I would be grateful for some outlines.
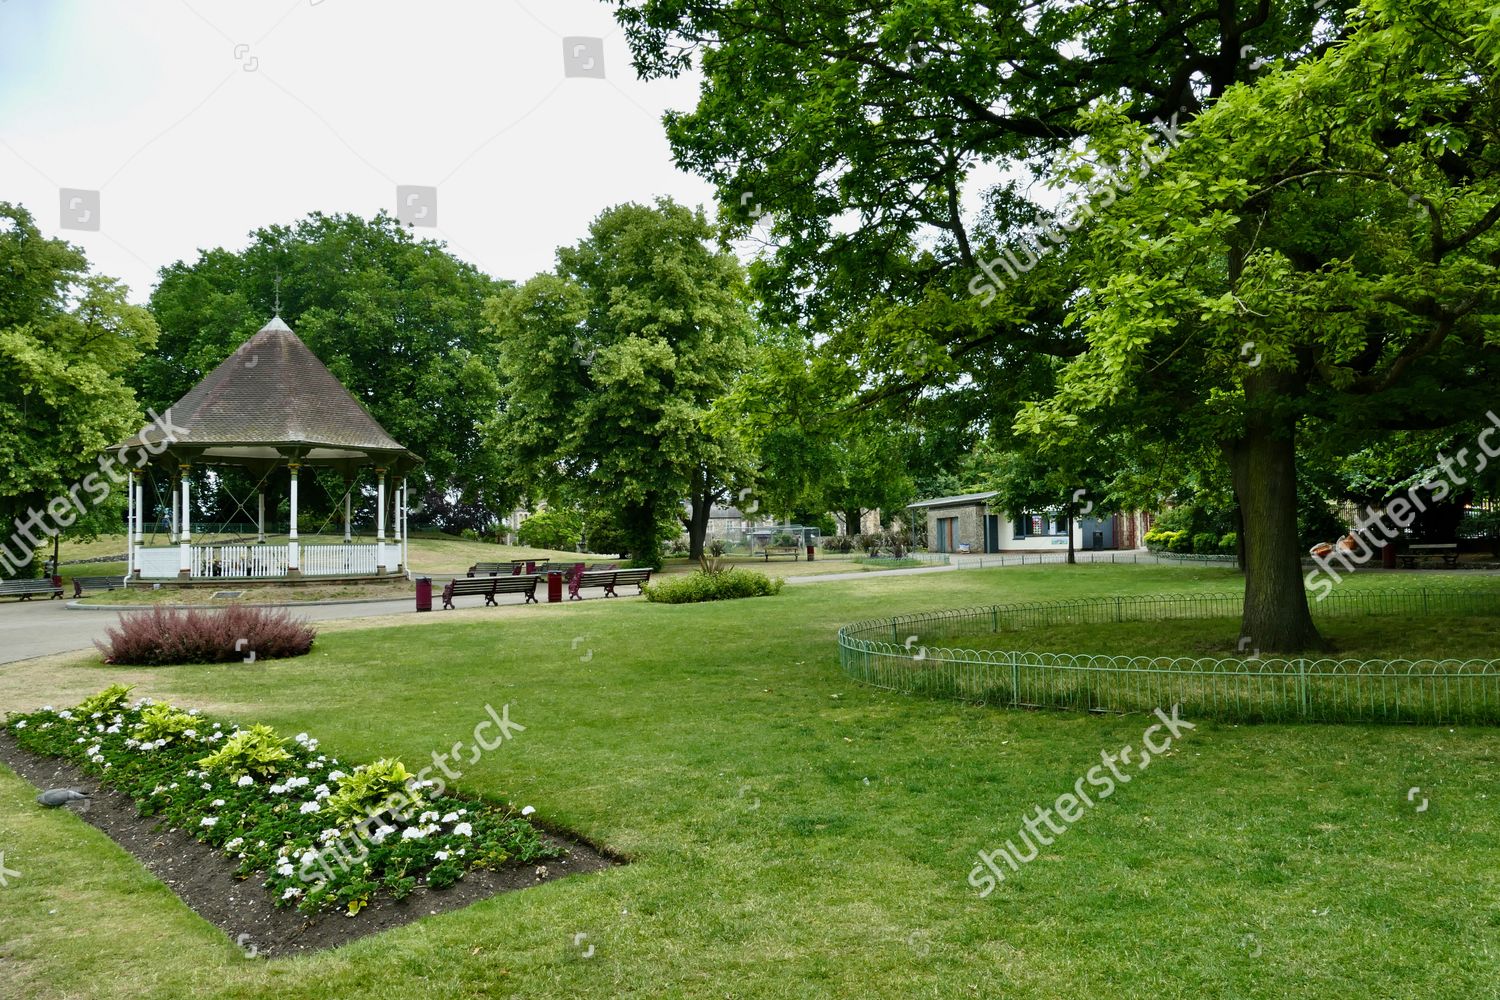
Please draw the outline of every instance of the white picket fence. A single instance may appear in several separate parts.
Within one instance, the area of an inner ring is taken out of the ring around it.
[[[288,547],[283,544],[190,545],[190,571],[193,578],[219,577],[247,579],[283,578],[288,572]],[[305,576],[374,575],[377,571],[377,546],[368,544],[332,544],[328,545],[306,545],[299,548],[300,571]],[[180,551],[178,547],[142,547],[136,551],[137,565],[144,579],[170,579],[179,576]],[[399,560],[399,548],[393,542],[387,545],[387,561]]]
[[[300,552],[301,572],[308,576],[354,575],[374,574],[377,570],[377,547],[373,545],[312,545],[303,547]],[[394,555],[394,546],[389,546],[391,550],[388,559]]]

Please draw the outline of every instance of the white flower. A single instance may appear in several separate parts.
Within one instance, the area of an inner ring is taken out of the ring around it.
[[[285,787],[288,789],[292,789],[306,786],[310,783],[308,778],[304,776],[295,776],[286,780]]]
[[[283,876],[291,876],[295,871],[294,866],[289,862],[283,862],[277,866],[277,873]]]
[[[128,748],[133,749],[140,746],[140,742],[133,738],[127,738],[124,745]]]
[[[318,860],[319,852],[313,849],[308,849],[299,856],[299,861],[304,865],[308,865]]]
[[[247,774],[242,776],[238,779],[237,784],[240,787],[247,787],[254,784],[254,780],[253,777]]]
[[[21,720],[16,723],[14,728],[20,729],[21,728],[25,728],[27,724],[27,720]]]
[[[217,799],[211,802],[211,807],[221,807],[225,805],[225,800],[221,799]]]
[[[179,784],[177,782],[173,782],[168,788],[174,790],[179,788]]]
[[[434,858],[440,861],[446,861],[450,856],[449,852],[440,850],[434,853]]]
[[[328,798],[331,794],[329,787],[325,784],[321,784],[316,787],[314,791],[316,799],[320,800]]]
[[[121,725],[117,723],[108,727],[105,731],[108,734],[118,734],[121,730]]]
[[[442,823],[452,823],[458,821],[460,815],[456,812],[450,812],[440,818]]]
[[[305,743],[310,738],[307,732],[299,732],[293,739],[298,743]]]
[[[200,821],[200,826],[205,827],[212,827],[216,825],[218,821],[218,817],[205,817]]]
[[[340,830],[336,828],[329,828],[321,831],[318,840],[323,843],[327,843],[340,837]]]
[[[345,772],[338,770],[329,771],[328,778],[330,780],[339,780],[344,778],[347,776]]]
[[[435,811],[424,811],[419,815],[418,822],[421,824],[426,824],[439,818],[439,813]]]
[[[472,836],[472,825],[467,822],[463,822],[456,825],[453,830],[454,835],[467,836]]]
[[[63,710],[57,713],[58,717],[65,720],[71,720],[73,716],[70,710]]]
[[[189,738],[197,738],[197,733],[195,729],[189,728],[183,731],[183,736]]]
[[[204,782],[200,785],[203,790],[210,790],[212,786],[210,782]]]
[[[281,898],[284,900],[302,896],[303,890],[297,887],[288,887],[284,892]]]
[[[186,714],[193,716],[197,716],[199,714],[199,710],[195,708],[188,709]]]
[[[321,806],[319,802],[315,800],[302,803],[300,807],[300,813],[305,814],[321,812]]]
[[[281,784],[274,784],[270,786],[269,791],[273,794],[281,794],[286,791],[286,787]]]
[[[401,839],[405,840],[422,839],[426,834],[420,827],[408,827],[402,831]]]
[[[377,844],[381,844],[386,837],[395,832],[395,828],[387,825],[382,825],[373,832],[370,839]]]
[[[225,844],[225,849],[231,851],[236,849],[244,843],[244,838],[237,836]]]
[[[49,705],[44,705],[42,711],[49,712],[54,711],[53,706]]]
[[[528,805],[523,808],[521,812],[523,817],[529,816],[536,811],[534,807]]]

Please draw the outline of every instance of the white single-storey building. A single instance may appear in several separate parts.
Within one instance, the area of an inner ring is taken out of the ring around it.
[[[998,495],[995,490],[922,500],[908,505],[914,519],[926,516],[928,547],[931,552],[976,553],[1066,551],[1068,547],[1067,516],[1061,509],[1026,511],[1013,515],[990,506],[989,501]],[[1132,549],[1138,547],[1150,519],[1148,515],[1133,513],[1079,517],[1073,524],[1073,545],[1078,550]]]

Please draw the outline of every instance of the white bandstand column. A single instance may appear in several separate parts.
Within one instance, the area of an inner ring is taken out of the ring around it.
[[[377,573],[385,574],[386,561],[385,556],[385,535],[386,517],[385,504],[386,498],[385,469],[379,467],[376,471],[378,479],[377,500]]]
[[[300,576],[300,567],[298,533],[298,475],[299,465],[295,462],[289,464],[290,478],[289,503],[289,513],[290,517],[288,549],[288,576]]]
[[[265,543],[266,539],[265,528],[265,492],[262,486],[258,491],[258,518],[257,522],[258,530],[258,543]]]
[[[134,541],[135,537],[134,526],[135,481],[133,472],[127,472],[127,518],[126,522],[127,534],[127,576],[132,577],[137,576],[138,562],[138,555],[136,551]]]
[[[186,464],[180,466],[181,488],[181,532],[179,538],[179,578],[190,578],[192,567],[190,496],[190,466]]]
[[[346,491],[344,499],[344,512],[343,541],[346,545],[352,543],[351,526],[351,516],[352,482],[346,481]]]
[[[178,539],[180,519],[180,498],[176,475],[172,480],[172,495],[171,520],[169,538],[169,543],[176,544]]]
[[[407,512],[408,494],[408,486],[407,479],[402,477],[399,498],[400,563],[399,569],[403,571],[407,569],[408,534]]]
[[[144,476],[135,480],[136,497],[135,546],[138,550],[144,545],[143,514],[144,488]]]

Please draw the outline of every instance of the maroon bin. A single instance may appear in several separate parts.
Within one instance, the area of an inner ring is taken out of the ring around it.
[[[547,572],[547,599],[549,603],[556,603],[562,601],[563,574],[557,571]]]
[[[433,588],[431,579],[423,577],[416,580],[416,590],[415,607],[417,612],[428,612],[432,611]]]

